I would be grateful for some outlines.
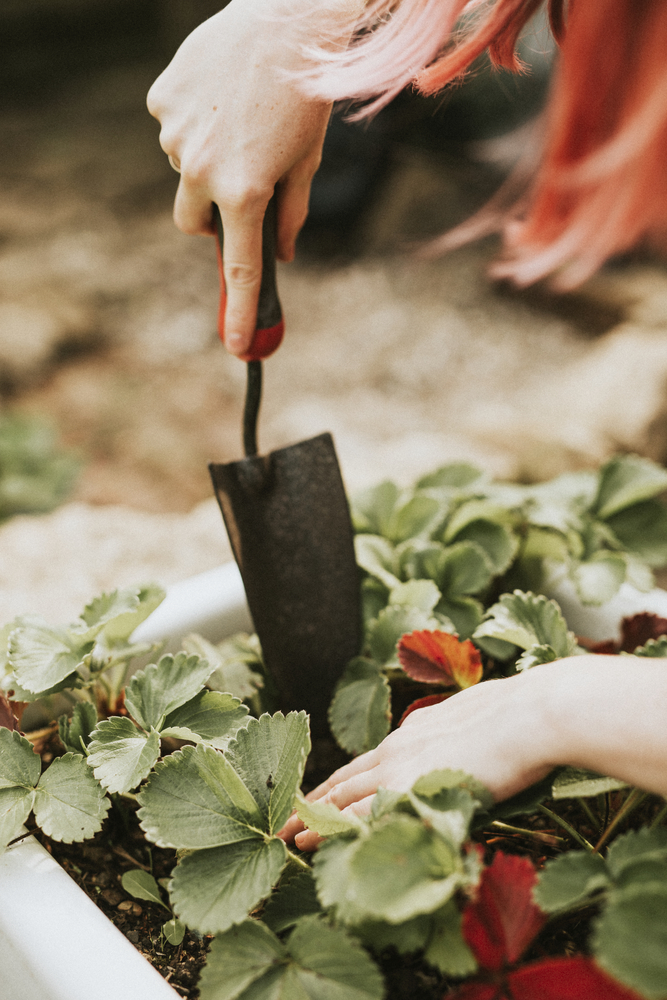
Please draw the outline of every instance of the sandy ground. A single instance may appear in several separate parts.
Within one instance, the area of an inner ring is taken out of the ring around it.
[[[226,355],[215,335],[217,280],[212,241],[182,236],[171,224],[170,207],[177,179],[157,145],[157,127],[143,110],[142,96],[154,74],[144,69],[110,73],[58,97],[48,112],[4,110],[0,123],[9,141],[0,145],[0,382],[6,407],[53,415],[66,442],[79,448],[87,461],[71,507],[44,518],[18,520],[0,529],[0,622],[18,611],[41,610],[60,617],[78,613],[81,601],[105,587],[153,576],[167,582],[216,565],[228,551],[211,497],[206,463],[241,457],[240,424],[246,366]],[[484,270],[497,249],[492,240],[427,262],[395,249],[406,239],[464,217],[494,185],[494,173],[431,150],[397,144],[390,150],[387,168],[357,226],[354,259],[327,263],[303,252],[295,264],[278,269],[288,333],[282,349],[266,363],[259,446],[266,451],[330,429],[334,435],[346,481],[351,491],[389,476],[404,482],[451,459],[473,460],[501,476],[534,480],[598,462],[619,448],[665,458],[665,385],[667,381],[667,273],[660,263],[637,259],[609,269],[574,294],[556,297],[544,290],[517,292],[489,283]]]

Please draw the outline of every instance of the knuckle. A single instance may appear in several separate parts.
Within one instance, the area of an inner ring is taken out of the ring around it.
[[[261,279],[261,271],[255,266],[251,264],[225,261],[224,266],[225,277],[228,283],[240,288],[250,288],[260,283]]]
[[[235,184],[227,182],[222,193],[219,203],[222,209],[231,215],[241,215],[245,217],[252,213],[257,214],[264,210],[270,199],[272,191],[261,184],[246,182],[239,184]]]

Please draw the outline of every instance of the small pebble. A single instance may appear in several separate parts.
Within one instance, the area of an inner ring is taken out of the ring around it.
[[[134,905],[132,901],[124,900],[117,904],[117,909],[122,912],[127,912],[132,910]]]
[[[134,902],[132,905],[132,912],[135,917],[138,917],[142,915],[142,907],[138,903]]]
[[[126,936],[129,941],[134,944],[137,944],[139,940],[139,934],[136,930],[132,930],[127,932]]]

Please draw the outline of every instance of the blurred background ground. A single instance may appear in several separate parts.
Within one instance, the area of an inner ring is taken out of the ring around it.
[[[77,449],[83,468],[69,503],[52,514],[13,518],[0,529],[0,623],[20,612],[39,611],[53,618],[77,615],[83,602],[103,588],[155,577],[165,583],[212,567],[230,556],[211,493],[206,462],[238,459],[245,365],[226,355],[216,337],[217,279],[213,241],[181,235],[170,220],[177,180],[157,142],[158,127],[145,110],[145,93],[184,35],[220,5],[201,0],[4,0],[0,13],[0,131],[0,412],[49,416],[65,445]],[[467,218],[494,190],[529,138],[528,116],[538,109],[547,85],[549,54],[540,30],[525,43],[534,72],[522,80],[480,72],[445,100],[426,102],[405,94],[370,126],[351,130],[335,119],[296,263],[280,267],[279,279],[288,332],[282,349],[267,363],[259,445],[264,451],[331,429],[350,490],[390,477],[404,482],[451,459],[475,461],[499,476],[532,480],[597,463],[617,450],[633,450],[662,462],[667,454],[667,275],[662,263],[638,256],[614,263],[575,293],[558,297],[541,288],[520,292],[489,282],[484,271],[498,249],[492,238],[436,260],[417,260],[404,246]]]

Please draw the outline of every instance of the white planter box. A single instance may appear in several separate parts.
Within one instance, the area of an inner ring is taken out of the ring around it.
[[[29,837],[0,856],[0,1000],[176,1000],[177,994],[35,840]],[[237,631],[252,629],[241,580],[236,565],[231,563],[172,586],[163,604],[136,630],[135,639],[148,641],[166,639],[172,651],[187,633],[196,630],[215,643]],[[667,591],[654,590],[645,595],[624,584],[616,598],[601,608],[583,608],[578,602],[570,585],[562,582],[550,588],[550,594],[560,602],[571,629],[594,640],[616,637],[621,617],[641,611],[652,611],[667,617]]]

